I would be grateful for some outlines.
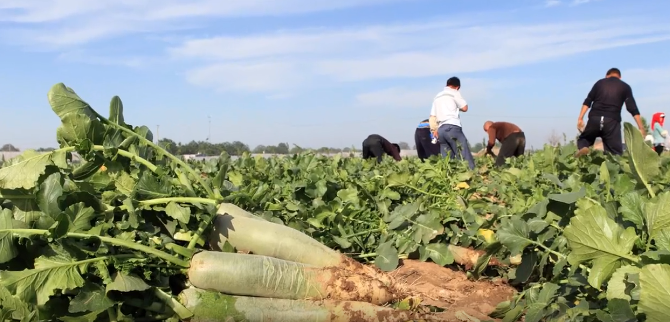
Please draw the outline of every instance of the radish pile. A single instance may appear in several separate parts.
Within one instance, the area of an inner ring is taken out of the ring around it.
[[[61,148],[41,154],[29,150],[0,167],[0,249],[0,312],[5,320],[36,321],[52,320],[71,321],[140,321],[144,320],[233,321],[261,322],[266,321],[386,321],[431,320],[431,316],[415,309],[397,309],[394,305],[413,301],[413,297],[387,274],[353,260],[295,229],[267,221],[225,201],[225,169],[212,178],[204,178],[187,163],[153,143],[153,135],[146,126],[135,127],[125,123],[122,101],[117,96],[111,99],[109,117],[104,117],[94,110],[71,89],[61,83],[53,86],[48,94],[49,103],[61,122],[56,135]],[[81,155],[82,163],[72,163],[72,152]]]

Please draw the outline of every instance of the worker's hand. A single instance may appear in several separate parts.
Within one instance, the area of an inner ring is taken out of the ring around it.
[[[577,126],[577,128],[580,133],[584,131],[585,125],[583,119],[578,119]]]
[[[436,137],[436,140],[439,136],[438,137],[438,132],[437,131],[433,131],[432,133],[435,139]]]

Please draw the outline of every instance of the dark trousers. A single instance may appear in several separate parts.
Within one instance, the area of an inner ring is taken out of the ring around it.
[[[660,156],[663,152],[664,150],[664,146],[662,145],[655,145],[654,148],[655,152]]]
[[[506,159],[512,157],[517,157],[523,155],[525,152],[525,147],[526,141],[524,132],[517,132],[509,135],[501,142],[501,146],[498,154],[496,158],[496,166],[501,167],[499,166],[505,165]]]
[[[601,138],[605,152],[616,155],[623,155],[623,149],[621,129],[621,123],[617,120],[605,117],[589,117],[589,118],[583,132],[579,136],[577,143],[579,149],[585,148],[593,146],[597,137]]]
[[[460,156],[468,162],[470,170],[475,168],[475,161],[469,148],[469,144],[460,126],[446,124],[438,127],[438,140],[440,144],[440,150],[443,157],[457,158],[458,154],[458,144],[461,148],[461,152]]]
[[[415,132],[415,143],[418,157],[422,160],[424,160],[434,155],[440,155],[440,144],[432,144],[431,141],[430,128],[417,128]]]
[[[363,141],[362,146],[362,155],[363,159],[377,158],[377,162],[381,162],[384,154],[385,153],[382,144],[381,139],[373,136],[370,136]]]

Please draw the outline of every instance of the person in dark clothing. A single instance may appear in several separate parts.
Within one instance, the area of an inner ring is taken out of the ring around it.
[[[391,156],[397,161],[401,161],[400,153],[400,149],[399,145],[394,143],[390,143],[388,140],[381,136],[376,134],[372,134],[365,139],[362,144],[362,149],[363,159],[375,158],[376,156],[378,162],[382,162],[382,157],[385,153]]]
[[[526,141],[524,132],[516,125],[508,122],[498,122],[486,121],[484,124],[484,131],[488,133],[489,140],[486,149],[486,153],[496,158],[495,164],[499,167],[505,164],[507,158],[520,156],[524,154]],[[501,147],[497,156],[493,153],[492,148],[494,147],[496,139],[501,143]]]
[[[625,103],[627,111],[635,118],[638,127],[644,138],[646,134],[630,85],[621,80],[621,71],[616,68],[611,68],[607,73],[605,78],[598,80],[588,94],[583,104],[578,120],[577,126],[581,133],[577,141],[578,149],[577,156],[582,156],[589,153],[589,148],[594,144],[597,137],[601,137],[605,152],[617,155],[623,154],[623,146],[621,130],[621,115],[622,107]],[[583,120],[584,116],[589,108],[591,109],[586,126]]]
[[[415,143],[418,157],[423,161],[431,156],[440,154],[440,145],[436,143],[432,143],[434,137],[430,130],[430,126],[429,119],[425,119],[420,123],[415,131]]]

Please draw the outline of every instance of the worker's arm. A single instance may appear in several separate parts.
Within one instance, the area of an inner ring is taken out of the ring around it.
[[[633,95],[632,90],[629,85],[625,92],[626,97],[625,101],[626,108],[631,115],[633,116],[642,135],[644,138],[646,135],[646,131],[640,115],[640,113]]]
[[[584,101],[578,118],[578,125],[577,125],[579,130],[582,131],[584,126],[583,119],[586,113],[591,106],[595,99],[598,89],[600,82],[601,81],[599,81],[594,84],[592,88],[587,95],[587,96]]]
[[[492,150],[492,149],[495,145],[496,139],[496,129],[492,124],[487,131],[489,138],[488,143],[486,147],[486,154],[489,154],[495,157],[495,155]]]
[[[468,110],[468,105],[465,99],[461,96],[460,92],[458,92],[458,93],[454,98],[458,108],[459,108],[459,110],[463,112],[467,112]]]

